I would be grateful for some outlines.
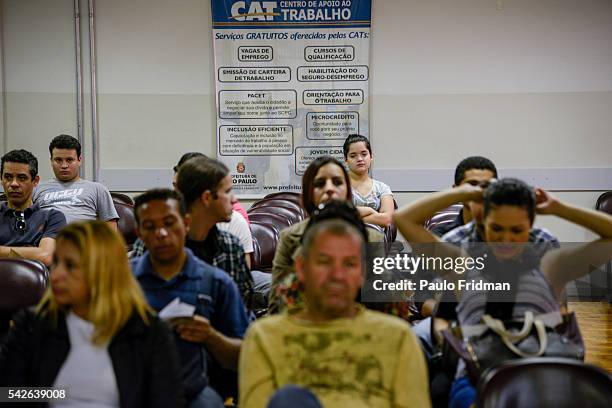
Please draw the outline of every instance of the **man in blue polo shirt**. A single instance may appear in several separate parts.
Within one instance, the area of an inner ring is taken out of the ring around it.
[[[55,248],[55,237],[59,231],[66,223],[65,216],[59,211],[52,209],[42,209],[37,205],[32,205],[32,190],[39,183],[38,168],[38,161],[33,154],[25,150],[12,150],[4,155],[1,160],[2,186],[8,201],[0,204],[0,257],[12,257],[34,259],[42,262],[47,265],[51,264],[52,255]]]
[[[145,244],[147,251],[143,256],[132,260],[132,269],[152,307],[158,312],[176,298],[195,307],[194,317],[184,318],[171,322],[175,330],[177,344],[182,361],[183,381],[186,397],[191,407],[223,406],[223,402],[218,393],[210,386],[223,369],[236,370],[242,339],[249,322],[246,310],[236,285],[227,273],[202,261],[184,246],[189,224],[189,216],[185,214],[185,206],[180,193],[167,189],[153,189],[136,198],[134,210],[138,228],[138,234]]]

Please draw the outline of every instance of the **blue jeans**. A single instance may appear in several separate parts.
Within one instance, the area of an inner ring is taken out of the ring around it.
[[[475,402],[476,396],[476,390],[469,380],[467,376],[456,379],[453,383],[451,389],[449,403],[449,408],[468,408],[471,404]]]
[[[195,398],[188,402],[187,406],[190,408],[224,408],[224,403],[222,399],[218,393],[214,389],[207,385]]]
[[[268,305],[268,299],[271,286],[271,274],[262,272],[260,271],[254,270],[250,272],[253,279],[253,302],[251,306],[255,310],[259,310],[266,309]]]
[[[254,286],[253,287],[254,292],[264,293],[267,299],[267,297],[271,287],[271,283],[272,277],[271,273],[267,273],[255,270],[251,270],[251,275],[253,279]]]
[[[309,390],[305,388],[294,385],[285,385],[275,392],[268,403],[267,408],[285,408],[289,407],[302,408],[322,408],[322,406],[316,395]]]

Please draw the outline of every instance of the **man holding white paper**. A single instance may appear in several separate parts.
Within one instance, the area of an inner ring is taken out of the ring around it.
[[[137,231],[148,251],[141,257],[132,260],[132,269],[152,307],[158,311],[164,309],[160,316],[167,315],[171,324],[175,329],[177,345],[183,366],[183,384],[190,407],[224,406],[219,394],[223,392],[210,386],[222,369],[236,370],[243,335],[249,322],[246,311],[236,284],[227,273],[202,261],[184,246],[189,224],[189,219],[180,193],[167,189],[156,189],[148,191],[136,198],[134,210],[138,227]],[[189,305],[193,307],[194,314],[192,316]]]

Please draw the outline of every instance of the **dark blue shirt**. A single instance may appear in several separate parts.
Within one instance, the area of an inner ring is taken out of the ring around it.
[[[18,247],[37,247],[42,239],[47,237],[51,238],[55,238],[61,228],[66,225],[66,220],[64,215],[60,211],[53,209],[42,209],[36,204],[24,210],[25,227],[22,231],[17,228],[17,219],[21,212],[8,208],[8,203],[4,202],[0,204],[0,245]]]
[[[159,311],[177,297],[183,302],[196,306],[195,313],[208,319],[214,328],[228,337],[237,338],[242,338],[249,323],[246,310],[237,287],[230,276],[220,269],[212,266],[194,256],[190,249],[185,249],[187,256],[182,271],[167,281],[155,273],[147,251],[143,256],[131,260],[132,271],[140,284],[151,307]],[[212,374],[205,368],[208,364],[205,353],[205,348],[199,344],[182,340],[179,336],[174,335],[182,362],[183,380],[187,398],[192,398],[208,384],[208,376]]]

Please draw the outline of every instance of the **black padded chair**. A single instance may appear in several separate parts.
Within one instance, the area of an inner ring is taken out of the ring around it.
[[[389,227],[386,227],[384,232],[385,234],[387,244],[388,243],[392,243],[396,241],[397,235],[397,228],[394,223],[391,223]],[[393,200],[394,207],[394,211],[398,209],[398,205],[394,198]]]
[[[270,213],[266,214],[262,213],[254,213],[249,215],[250,222],[257,222],[261,224],[268,224],[273,226],[279,232],[293,224],[290,220],[282,216],[275,214]]]
[[[253,259],[251,269],[266,272],[271,272],[272,268],[272,263],[276,249],[279,231],[274,226],[267,223],[261,223],[257,221],[251,221],[251,229],[253,240],[253,248],[254,246]]]
[[[111,191],[110,193],[113,200],[114,201],[119,201],[133,206],[135,204],[134,203],[133,199],[129,196],[125,194],[117,192],[113,192]]]
[[[430,219],[425,222],[424,226],[427,230],[431,230],[435,227],[445,224],[453,222],[463,207],[462,204],[454,204],[447,208],[434,214]]]
[[[4,258],[0,258],[0,338],[8,331],[10,319],[14,313],[23,308],[35,305],[42,297],[46,289],[48,283],[49,273],[46,267],[42,262],[26,259]]]
[[[607,191],[600,195],[597,200],[596,204],[596,208],[597,210],[605,212],[612,215],[612,191]]]
[[[512,408],[517,407],[572,408],[576,407],[589,408],[607,408],[612,407],[612,377],[602,369],[573,359],[551,358],[530,358],[513,360],[502,364],[486,373],[481,377],[477,389],[477,406],[481,408]]]
[[[280,205],[276,205],[276,203],[270,203],[270,205],[261,205],[254,208],[252,206],[248,211],[249,217],[254,214],[272,214],[284,217],[288,220],[293,224],[302,221],[304,218],[304,214],[303,210],[288,206],[283,203]]]
[[[301,205],[301,193],[291,192],[280,192],[276,193],[273,193],[269,194],[264,197],[264,200],[268,200],[272,199],[277,200],[284,200],[291,201],[297,203]]]
[[[132,247],[137,238],[136,230],[137,226],[132,205],[121,201],[117,201],[113,201],[116,210],[119,216],[118,225],[118,229],[124,238],[128,247],[130,251]]]
[[[266,199],[262,199],[252,204],[247,212],[250,213],[257,209],[264,208],[268,209],[269,208],[281,207],[290,209],[300,214],[302,218],[306,218],[306,213],[300,204],[292,201],[286,200]]]
[[[612,215],[612,191],[607,191],[600,195],[597,199],[595,209]],[[606,280],[607,294],[608,302],[612,303],[612,260],[606,264],[605,268]]]

